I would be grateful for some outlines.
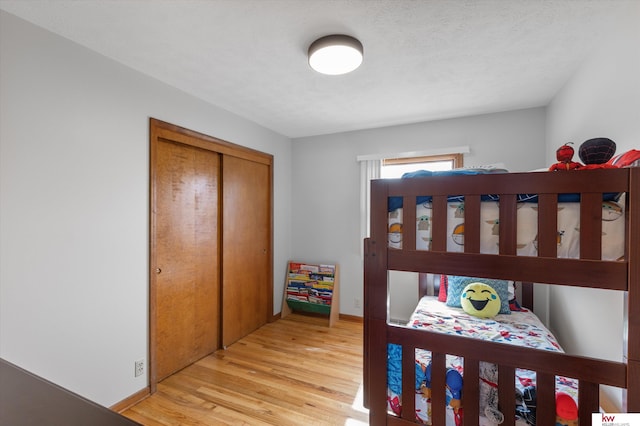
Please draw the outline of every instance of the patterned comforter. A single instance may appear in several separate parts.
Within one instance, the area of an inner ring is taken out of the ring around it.
[[[462,309],[449,307],[435,298],[426,296],[422,298],[406,326],[442,333],[457,335],[513,345],[558,352],[563,351],[555,338],[534,313],[529,311],[513,312],[509,315],[498,315],[492,319],[474,317],[465,313]],[[401,402],[401,348],[390,345],[388,368],[388,397],[390,410],[399,414]],[[525,399],[535,387],[535,373],[527,370],[516,369],[516,389]],[[578,381],[558,376],[556,380],[556,392],[563,392],[571,396],[577,401]],[[429,421],[429,402],[418,389],[416,395],[416,418],[427,425]],[[464,375],[463,367],[464,361],[460,356],[447,355],[447,365]],[[416,365],[426,366],[430,363],[431,352],[419,349],[416,353]],[[526,415],[518,424],[526,424]],[[456,424],[454,416],[450,416],[452,424]],[[481,424],[491,424],[486,421]]]

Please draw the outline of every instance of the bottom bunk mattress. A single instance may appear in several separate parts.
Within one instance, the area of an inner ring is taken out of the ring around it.
[[[451,334],[519,346],[551,351],[562,352],[562,349],[553,335],[531,311],[525,310],[515,311],[510,314],[499,314],[493,318],[480,318],[466,314],[462,309],[448,306],[435,297],[425,296],[420,301],[406,326],[442,333]],[[416,349],[416,374],[415,399],[416,421],[425,424],[430,424],[430,391],[429,386],[431,351]],[[535,398],[536,380],[535,373],[528,370],[516,369],[516,395],[517,406],[515,415],[518,425],[535,425]],[[401,371],[402,357],[402,347],[389,343],[388,348],[387,392],[388,410],[400,416],[402,402],[402,375]],[[556,396],[569,406],[568,411],[577,413],[578,382],[572,379],[556,376]],[[464,398],[454,385],[451,389],[447,389],[447,425],[459,425],[464,411]],[[453,384],[464,379],[464,359],[458,356],[447,355],[447,383],[451,379]],[[497,387],[497,369],[493,364],[480,363],[480,387]],[[484,426],[496,425],[501,423],[500,417],[508,414],[490,408],[485,414],[482,406],[479,425]]]

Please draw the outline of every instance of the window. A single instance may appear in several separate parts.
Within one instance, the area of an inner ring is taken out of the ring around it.
[[[358,155],[356,159],[360,164],[360,216],[361,240],[369,236],[370,222],[370,183],[372,179],[401,177],[403,173],[422,169],[433,170],[446,170],[463,167],[463,155],[470,152],[468,145],[435,150],[416,152],[409,152],[393,154],[386,154],[392,158],[388,158],[383,154]],[[390,170],[395,170],[393,175],[388,174]],[[401,165],[407,169],[401,169]]]
[[[402,158],[390,158],[381,160],[381,178],[400,178],[404,173],[419,170],[439,171],[450,170],[455,168],[459,168],[463,166],[463,154],[448,154],[446,155],[440,155]]]

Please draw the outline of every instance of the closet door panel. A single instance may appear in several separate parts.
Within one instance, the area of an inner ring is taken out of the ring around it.
[[[271,225],[271,173],[269,165],[231,156],[225,154],[222,158],[222,248],[222,345],[227,346],[265,324],[269,320],[272,308],[271,267],[271,245],[270,241]]]
[[[219,242],[218,222],[219,218],[219,154],[195,147],[163,140],[158,142],[156,158],[155,221],[156,225],[155,272],[156,304],[155,308],[157,372],[158,381],[216,350],[219,346],[220,315],[219,310],[220,299],[219,260],[218,246]]]

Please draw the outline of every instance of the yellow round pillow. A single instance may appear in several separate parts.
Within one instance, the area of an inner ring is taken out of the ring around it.
[[[463,310],[467,313],[474,316],[484,318],[493,317],[499,313],[501,306],[501,299],[495,290],[489,285],[479,282],[475,282],[467,285],[462,292],[460,300]]]

